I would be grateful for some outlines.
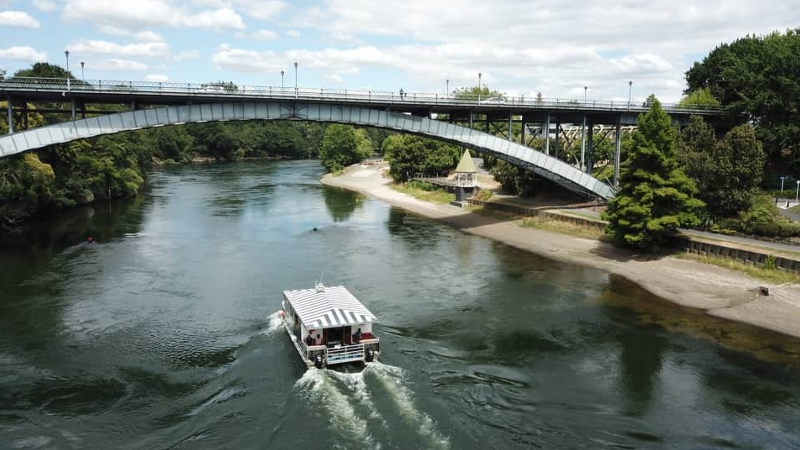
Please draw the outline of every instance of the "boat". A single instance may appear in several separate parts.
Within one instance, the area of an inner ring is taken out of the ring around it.
[[[378,319],[358,299],[343,286],[325,286],[321,283],[316,283],[313,289],[287,290],[283,291],[282,310],[278,312],[282,323],[299,355],[308,368],[315,367],[319,369],[334,365],[350,363],[369,363],[377,360],[380,352],[380,340],[373,332],[372,326]]]

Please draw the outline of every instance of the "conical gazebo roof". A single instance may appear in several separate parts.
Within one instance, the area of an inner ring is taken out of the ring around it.
[[[477,173],[476,167],[473,160],[470,155],[469,150],[465,150],[465,151],[460,161],[455,170],[456,173]]]

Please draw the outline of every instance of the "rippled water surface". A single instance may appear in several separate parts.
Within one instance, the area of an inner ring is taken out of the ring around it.
[[[2,236],[0,251],[0,448],[531,448],[669,448],[800,448],[800,348],[797,341],[668,306],[603,272],[553,263],[350,193],[321,186],[317,161],[210,165],[159,170],[151,175],[149,191],[139,199],[75,211],[30,231]],[[383,361],[359,371],[307,371],[272,315],[279,307],[282,289],[307,288],[321,277],[328,285],[344,284],[379,317]]]

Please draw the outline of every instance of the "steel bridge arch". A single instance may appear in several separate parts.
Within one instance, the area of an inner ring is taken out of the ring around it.
[[[126,131],[178,124],[214,121],[259,120],[283,120],[292,119],[376,127],[414,134],[441,140],[469,148],[490,153],[513,164],[534,172],[559,184],[572,191],[599,197],[608,200],[614,196],[614,188],[560,160],[533,149],[490,134],[442,121],[368,107],[348,105],[336,105],[297,101],[264,101],[260,102],[231,102],[179,105],[130,111],[80,119],[22,131],[0,137],[0,158],[50,145]]]

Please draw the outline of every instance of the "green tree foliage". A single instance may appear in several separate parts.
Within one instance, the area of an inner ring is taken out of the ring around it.
[[[621,167],[620,186],[616,196],[609,204],[605,219],[609,221],[608,230],[618,244],[641,249],[648,249],[664,245],[680,226],[693,226],[699,223],[697,212],[704,204],[695,198],[696,188],[693,182],[679,167],[675,157],[676,131],[672,128],[670,116],[664,112],[658,100],[653,98],[650,110],[639,116],[637,132],[633,135],[633,145],[627,160]]]
[[[706,203],[709,214],[714,217],[726,217],[734,215],[749,208],[761,182],[767,157],[755,135],[754,127],[749,124],[738,126],[729,131],[723,140],[717,142],[714,135],[714,130],[699,117],[695,116],[690,119],[690,123],[681,134],[678,145],[678,158],[687,175],[694,180],[699,190],[698,197]]]
[[[320,149],[320,157],[322,164],[327,170],[332,172],[341,170],[347,166],[363,160],[371,155],[373,148],[368,136],[363,130],[357,130],[350,125],[335,124],[328,127],[325,131]]]
[[[417,174],[438,175],[456,167],[462,152],[458,147],[439,141],[406,134],[397,134],[388,137],[384,140],[382,149],[385,157],[390,165],[390,174],[395,181],[406,181]]]
[[[719,106],[720,102],[714,96],[709,87],[702,87],[693,91],[681,99],[679,106],[687,107],[696,106]]]
[[[14,73],[14,77],[29,77],[65,79],[68,77],[73,80],[75,80],[73,75],[62,67],[44,62],[38,62],[26,69],[21,69]]]
[[[800,177],[800,87],[800,28],[783,33],[773,33],[762,37],[748,36],[717,47],[701,62],[697,62],[686,74],[688,93],[705,87],[725,106],[733,117],[743,116],[756,125],[756,136],[764,144],[764,149],[773,162],[785,161],[791,163],[795,175]]]

